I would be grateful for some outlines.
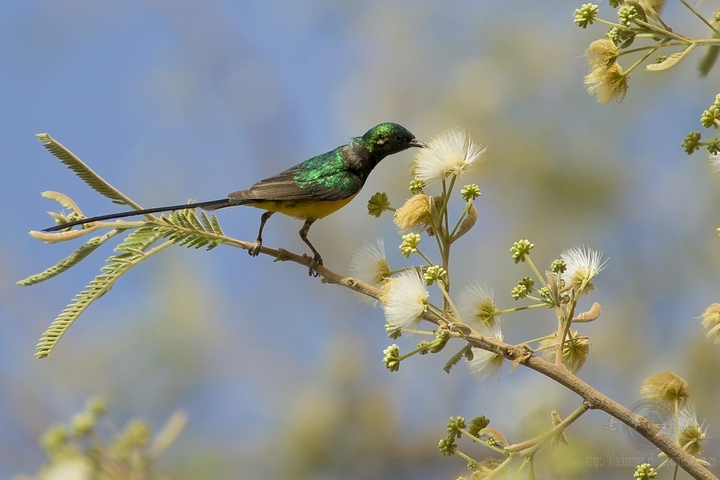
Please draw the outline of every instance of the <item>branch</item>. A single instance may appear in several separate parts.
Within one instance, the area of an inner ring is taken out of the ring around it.
[[[580,396],[590,409],[597,409],[605,412],[627,425],[648,440],[694,478],[705,480],[719,480],[711,473],[693,456],[674,443],[645,418],[631,411],[592,387],[567,370],[565,366],[552,363],[530,354],[527,350],[503,343],[475,332],[469,335],[452,330],[454,326],[442,317],[431,312],[423,314],[423,319],[449,330],[452,337],[465,339],[469,345],[501,355],[510,361],[517,362],[550,378]],[[378,300],[383,292],[379,289],[353,278],[340,275],[321,266],[316,269],[324,282],[340,285]],[[282,250],[263,249],[263,253],[275,256],[277,261],[292,261],[308,267],[312,258],[305,255],[301,256]]]

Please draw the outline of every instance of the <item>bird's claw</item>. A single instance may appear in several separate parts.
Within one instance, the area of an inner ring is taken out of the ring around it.
[[[253,257],[255,257],[259,255],[262,244],[260,241],[256,240],[248,250],[249,255]]]
[[[308,274],[310,275],[308,276],[318,277],[319,273],[315,270],[317,266],[322,266],[323,262],[322,258],[318,255],[317,255],[313,257],[313,258],[310,265]]]

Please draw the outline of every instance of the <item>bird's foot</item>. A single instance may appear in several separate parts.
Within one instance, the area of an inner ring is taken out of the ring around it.
[[[315,255],[312,260],[310,265],[308,274],[311,276],[315,277],[319,276],[319,274],[315,269],[316,267],[321,266],[323,265],[323,261],[320,255]]]
[[[248,250],[249,255],[253,257],[255,257],[259,255],[261,247],[262,247],[262,242],[258,240],[256,240]]]

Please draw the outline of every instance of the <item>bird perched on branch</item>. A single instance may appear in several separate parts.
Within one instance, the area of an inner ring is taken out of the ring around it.
[[[424,143],[417,141],[413,134],[399,124],[393,123],[382,123],[372,128],[362,136],[352,138],[349,142],[330,151],[311,158],[272,177],[259,181],[247,189],[231,193],[224,199],[107,214],[59,224],[43,230],[47,232],[64,230],[73,226],[99,221],[116,219],[134,216],[194,208],[213,210],[234,206],[246,205],[265,210],[261,217],[258,235],[248,253],[252,256],[258,256],[262,244],[262,233],[267,220],[277,212],[305,221],[299,232],[300,237],[314,254],[308,274],[317,275],[315,268],[323,263],[322,258],[307,237],[309,229],[315,221],[336,211],[348,203],[360,192],[372,170],[386,157],[413,147],[426,147]]]

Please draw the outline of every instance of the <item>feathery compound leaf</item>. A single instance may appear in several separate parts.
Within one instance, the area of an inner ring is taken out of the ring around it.
[[[97,236],[90,239],[69,256],[59,262],[55,265],[38,274],[33,275],[16,283],[22,286],[28,286],[36,284],[54,277],[62,273],[78,263],[109,239],[121,231],[113,231],[101,236]]]
[[[50,244],[73,240],[80,237],[87,235],[101,228],[100,224],[80,230],[70,230],[62,232],[54,232],[50,233],[41,231],[30,231],[29,235],[36,239],[43,241],[46,243]]]
[[[225,236],[215,216],[210,217],[202,211],[199,219],[194,209],[187,209],[171,212],[168,217],[163,216],[162,219],[168,226],[159,227],[162,236],[172,242],[181,246],[192,247],[198,249],[207,246],[207,250],[211,250],[224,242]]]
[[[135,209],[141,209],[141,207],[113,187],[103,179],[70,151],[46,133],[42,133],[35,135],[46,149],[57,158],[93,189],[102,195],[110,199],[117,204],[128,205]]]
[[[46,191],[41,193],[41,197],[53,200],[57,202],[64,208],[69,210],[73,212],[77,212],[78,214],[82,214],[78,206],[67,196],[61,193],[52,191]]]
[[[453,367],[457,365],[461,361],[463,357],[467,357],[470,353],[471,356],[471,347],[468,345],[452,356],[446,363],[443,368],[446,373],[450,373]]]
[[[210,217],[210,225],[212,230],[219,234],[224,236],[225,235],[222,229],[216,216],[212,214],[212,217]],[[208,218],[207,213],[203,211],[202,214],[203,218],[206,219]]]
[[[171,245],[171,242],[165,242],[153,248],[149,248],[163,236],[156,226],[143,227],[129,234],[114,250],[119,253],[107,259],[106,264],[102,269],[102,273],[95,277],[83,291],[76,295],[69,305],[63,310],[44,333],[36,347],[37,351],[35,355],[39,358],[47,357],[60,339],[72,324],[89,306],[93,302],[109,291],[117,280],[125,273],[135,266],[155,253]]]

